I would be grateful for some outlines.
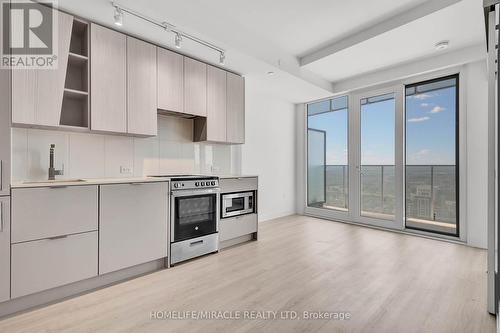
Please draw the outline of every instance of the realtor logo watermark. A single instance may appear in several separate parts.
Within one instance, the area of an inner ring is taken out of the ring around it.
[[[53,9],[57,7],[56,1],[45,1],[37,3],[25,0],[1,0],[1,16],[2,20],[1,49],[1,62],[0,66],[3,68],[22,69],[57,69],[58,49],[57,45],[58,21],[58,11]]]

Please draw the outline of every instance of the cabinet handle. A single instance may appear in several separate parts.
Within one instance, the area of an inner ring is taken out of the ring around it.
[[[69,187],[65,185],[60,185],[62,186],[49,186],[50,189],[63,189]]]
[[[63,239],[68,237],[68,235],[60,235],[62,236],[57,236],[48,238],[48,240],[54,240]]]
[[[4,217],[3,205],[3,201],[0,201],[0,232],[3,232],[4,230],[4,219],[3,215]]]

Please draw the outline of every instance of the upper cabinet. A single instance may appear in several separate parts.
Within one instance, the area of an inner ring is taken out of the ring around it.
[[[235,144],[243,144],[245,141],[245,125],[244,78],[212,66],[208,66],[207,75],[207,117],[197,117],[194,122],[194,141],[205,141]]]
[[[127,101],[128,133],[136,135],[157,136],[157,55],[156,46],[131,37],[127,37]]]
[[[122,133],[127,132],[127,53],[127,37],[123,34],[92,23],[91,29],[91,130]]]
[[[161,111],[167,111],[171,112],[184,113],[184,57],[181,55],[159,47],[157,49],[158,70],[157,77],[158,82],[157,85],[158,93],[157,108]]]
[[[59,30],[57,34],[58,58],[58,64],[57,69],[17,69],[12,71],[12,123],[20,125],[59,126],[60,122],[69,52],[73,21],[73,17],[60,11],[57,16]],[[39,10],[44,11],[53,10],[45,6],[33,4],[39,6]]]
[[[226,142],[226,71],[220,69],[212,66],[208,66],[207,71],[207,116],[196,118],[194,124],[195,128],[194,129],[195,141]]]
[[[226,142],[226,95],[227,97],[226,88],[226,71],[217,68],[212,66],[208,66],[207,75],[207,121],[207,136],[210,141]]]
[[[218,68],[111,29],[59,12],[58,16],[58,68],[53,70],[41,69],[16,69],[11,72],[11,105],[13,126],[49,128],[105,133],[128,134],[134,136],[157,136],[157,113],[176,114],[194,119],[194,141],[205,141],[236,144],[244,143],[245,127],[244,78]],[[45,11],[54,9],[41,5],[36,5]]]
[[[226,119],[226,133],[227,137],[226,140],[228,143],[243,144],[245,141],[245,82],[243,77],[231,73],[227,73],[227,90]]]
[[[10,129],[11,101],[11,83],[10,79],[12,70],[8,69],[0,69],[0,196],[10,196],[10,182],[11,176],[10,172],[11,166],[11,133]]]
[[[91,130],[116,133],[125,133],[137,136],[155,136],[157,132],[157,71],[156,46],[101,26],[92,24],[91,35]]]
[[[207,64],[185,57],[184,57],[184,113],[197,116],[207,117]]]

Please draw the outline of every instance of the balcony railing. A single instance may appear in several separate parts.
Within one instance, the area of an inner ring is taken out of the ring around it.
[[[405,174],[406,192],[406,201],[405,205],[407,220],[424,221],[433,221],[446,224],[456,224],[456,181],[454,165],[407,165]],[[393,216],[395,212],[395,173],[394,165],[362,165],[361,170],[361,213]],[[348,209],[348,165],[326,165],[326,201],[324,205],[331,208]]]

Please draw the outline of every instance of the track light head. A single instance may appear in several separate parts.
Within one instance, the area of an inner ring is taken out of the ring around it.
[[[123,24],[123,14],[122,10],[118,7],[115,7],[114,20],[115,25],[118,26],[122,26]]]
[[[220,52],[220,56],[219,63],[221,65],[225,65],[225,54],[224,52]]]
[[[175,47],[179,49],[181,48],[182,37],[181,34],[177,33],[176,32],[175,39]]]

